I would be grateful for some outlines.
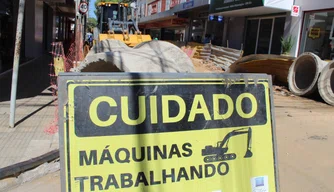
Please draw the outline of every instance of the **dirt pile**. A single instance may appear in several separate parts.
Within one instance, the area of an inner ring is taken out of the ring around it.
[[[192,58],[192,61],[196,72],[201,73],[222,73],[224,72],[221,68],[216,66],[212,61],[204,61],[201,59]]]

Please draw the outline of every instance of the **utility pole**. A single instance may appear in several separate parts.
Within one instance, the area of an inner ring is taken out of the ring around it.
[[[25,4],[25,0],[20,0],[19,3],[18,18],[17,23],[16,36],[15,45],[14,58],[13,65],[12,84],[11,91],[10,110],[9,128],[14,128],[15,124],[16,103],[17,89],[18,77],[19,67],[20,57],[21,47],[22,33],[24,14]]]

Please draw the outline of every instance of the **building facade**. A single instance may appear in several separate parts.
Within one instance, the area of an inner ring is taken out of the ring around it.
[[[206,36],[210,34],[210,40],[220,43],[222,42],[222,37],[220,31],[222,31],[224,26],[223,22],[214,19],[210,20],[208,19],[209,11],[209,6],[210,0],[138,0],[139,14],[140,19],[139,20],[140,29],[154,38],[165,40],[185,42],[193,41],[202,43]],[[215,32],[218,35],[214,35]]]
[[[286,35],[292,34],[291,35],[296,38],[296,45],[293,49],[293,53],[296,55],[300,54],[304,52],[311,52],[317,55],[322,59],[327,60],[334,60],[334,1],[328,0],[319,0],[315,1],[307,0],[296,0],[295,4],[300,6],[301,10],[301,13],[299,17],[290,17],[286,24]]]
[[[294,0],[251,0],[229,1],[212,0],[210,7],[210,14],[218,15],[225,18],[226,31],[224,32],[223,45],[226,46],[237,49],[244,49],[244,55],[255,54],[281,54],[281,39],[284,35],[285,28],[285,24],[287,17],[287,13],[290,12]]]
[[[297,56],[305,52],[313,52],[323,59],[334,59],[334,1],[330,0],[246,0],[231,1],[227,0],[194,1],[188,0],[138,0],[140,16],[139,24],[142,30],[152,35],[152,39],[156,37],[163,40],[173,40],[203,42],[208,37],[213,44],[226,46],[232,48],[244,50],[244,55],[255,54],[282,54],[281,39],[291,37],[293,41],[293,46],[290,52],[290,56]],[[291,11],[293,5],[299,6],[299,10],[298,15],[292,16]],[[184,34],[183,37],[177,36],[178,33]]]
[[[25,0],[25,11],[23,25],[23,29],[21,45],[20,62],[21,63],[31,60],[51,51],[51,42],[60,41],[64,42],[64,47],[69,46],[69,43],[74,34],[75,2],[72,0]],[[12,68],[14,53],[14,49],[18,10],[19,0],[0,0],[0,73],[4,72]]]
[[[328,0],[321,0],[317,1],[309,0],[250,0],[228,1],[212,0],[210,7],[210,14],[225,16],[226,24],[226,30],[224,33],[223,45],[228,45],[233,48],[243,49],[245,55],[254,54],[281,54],[281,38],[286,38],[291,37],[293,41],[293,46],[290,55],[297,56],[305,52],[312,52],[324,59],[333,59],[334,38],[333,33],[334,1]],[[291,10],[293,5],[299,6],[298,14],[292,17]]]

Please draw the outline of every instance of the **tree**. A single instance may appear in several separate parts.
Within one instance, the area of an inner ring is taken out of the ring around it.
[[[87,29],[88,31],[92,31],[93,28],[97,26],[97,24],[98,24],[96,19],[91,17],[87,19]]]

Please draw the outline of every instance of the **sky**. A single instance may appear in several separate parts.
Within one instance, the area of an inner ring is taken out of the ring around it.
[[[89,17],[97,18],[96,17],[94,13],[95,7],[94,5],[96,0],[90,0],[89,9]]]

